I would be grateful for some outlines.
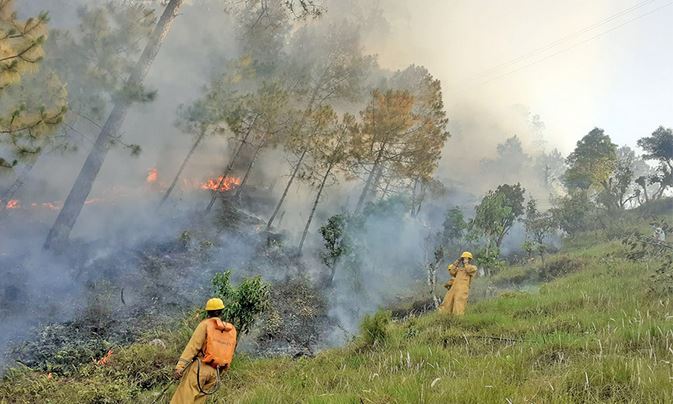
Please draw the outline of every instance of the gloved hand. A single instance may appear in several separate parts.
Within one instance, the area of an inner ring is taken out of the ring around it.
[[[175,380],[179,380],[181,379],[183,375],[184,369],[175,369],[174,372],[173,377]]]

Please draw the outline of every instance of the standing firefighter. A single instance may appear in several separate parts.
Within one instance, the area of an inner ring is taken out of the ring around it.
[[[439,308],[440,311],[450,314],[459,315],[463,315],[467,304],[469,288],[473,277],[477,272],[477,267],[471,264],[473,257],[470,252],[464,252],[461,256],[461,258],[448,266],[448,272],[453,277],[448,284],[450,287],[442,303]]]
[[[181,381],[172,398],[171,404],[203,403],[208,395],[212,394],[219,388],[220,380],[220,373],[228,370],[232,361],[236,345],[236,329],[232,324],[226,323],[219,318],[224,308],[224,302],[218,298],[213,298],[207,301],[205,309],[208,317],[198,325],[180,357],[175,369],[174,377]]]

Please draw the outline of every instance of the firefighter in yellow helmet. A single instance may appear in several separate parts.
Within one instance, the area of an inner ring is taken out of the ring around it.
[[[467,304],[470,284],[477,271],[477,267],[471,264],[473,256],[470,252],[464,252],[458,260],[448,266],[448,272],[453,278],[446,284],[449,288],[442,303],[438,309],[446,314],[463,315]]]
[[[204,403],[208,395],[214,392],[219,386],[219,373],[228,369],[235,348],[236,330],[232,324],[226,323],[219,319],[225,306],[222,300],[218,298],[211,298],[206,304],[205,309],[208,317],[198,325],[181,355],[174,372],[174,378],[180,382],[171,400],[171,404]],[[228,346],[224,355],[228,357],[223,364],[223,359],[213,360],[213,353],[212,344],[218,345],[218,349],[223,346],[222,341],[211,342],[215,338],[222,338],[222,334],[229,339],[223,344]]]

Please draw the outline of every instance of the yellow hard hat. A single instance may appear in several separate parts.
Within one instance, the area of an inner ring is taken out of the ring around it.
[[[219,298],[212,298],[207,301],[205,308],[206,311],[212,311],[221,310],[225,308],[223,301]]]
[[[466,258],[473,259],[473,257],[472,253],[468,252],[463,252],[463,255],[462,253],[461,258]]]

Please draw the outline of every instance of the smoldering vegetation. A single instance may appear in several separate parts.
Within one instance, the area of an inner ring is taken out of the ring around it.
[[[215,0],[186,2],[181,8],[144,82],[128,83],[167,2],[82,2],[64,0],[15,2],[21,21],[46,9],[53,18],[44,24],[49,36],[39,44],[44,56],[4,90],[0,115],[17,113],[29,126],[2,122],[15,136],[0,149],[7,164],[0,179],[0,265],[2,271],[0,345],[10,363],[18,360],[32,367],[65,372],[73,363],[88,361],[188,314],[212,293],[211,280],[216,273],[232,269],[234,283],[258,274],[272,283],[271,308],[242,347],[260,355],[308,355],[351,339],[364,315],[408,299],[421,301],[419,307],[434,308],[446,264],[467,248],[476,251],[484,276],[496,275],[508,262],[541,259],[581,223],[564,219],[562,207],[574,207],[595,218],[614,208],[612,200],[589,210],[565,179],[569,158],[553,148],[542,119],[524,107],[512,108],[506,121],[458,101],[446,106],[441,82],[428,69],[411,63],[392,70],[379,65],[375,45],[390,28],[391,11],[354,2],[289,3],[249,1],[227,7]],[[131,105],[119,134],[110,137],[110,150],[73,226],[68,227],[65,248],[42,248],[86,158],[97,151],[93,144],[115,105]],[[624,147],[618,156],[629,162],[630,178],[618,196],[620,208],[635,206],[658,194],[655,169]],[[578,187],[594,202],[606,194]],[[643,193],[634,179],[643,177]]]

